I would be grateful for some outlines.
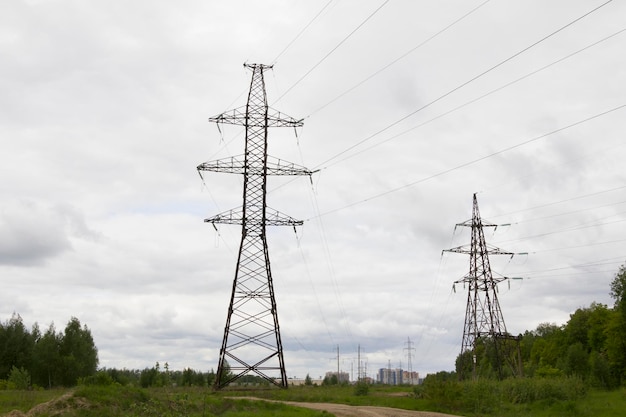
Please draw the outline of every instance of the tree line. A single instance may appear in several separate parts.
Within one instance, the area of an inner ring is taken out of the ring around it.
[[[170,370],[167,361],[163,366],[157,361],[155,365],[149,368],[147,367],[142,370],[132,369],[103,368],[93,376],[82,380],[84,384],[107,385],[114,384],[127,385],[145,388],[152,388],[180,386],[187,387],[211,387],[215,384],[216,378],[216,372],[212,369],[208,372],[204,372],[190,368],[184,368],[182,371],[178,370]],[[245,375],[237,380],[237,385],[258,386],[269,386],[269,382],[259,376],[253,375]],[[224,369],[222,375],[222,381],[226,381],[231,379],[233,375],[230,369],[230,365],[225,360]]]
[[[613,308],[593,301],[589,307],[577,309],[570,317],[566,324],[542,323],[534,330],[526,331],[518,337],[519,345],[513,339],[497,340],[486,338],[477,341],[475,352],[468,351],[458,356],[456,362],[456,373],[466,379],[475,378],[500,379],[512,376],[519,370],[526,377],[547,377],[570,376],[579,378],[590,386],[611,389],[626,383],[626,266],[621,265],[610,285],[610,294],[614,301]],[[517,362],[517,366],[505,366]]]
[[[53,322],[43,333],[36,322],[30,331],[25,327],[21,315],[14,313],[10,319],[0,325],[0,388],[16,388],[21,389],[37,386],[42,387],[75,386],[79,379],[95,374],[98,364],[98,352],[89,329],[86,325],[82,326],[79,320],[75,316],[71,318],[62,332],[57,332]]]

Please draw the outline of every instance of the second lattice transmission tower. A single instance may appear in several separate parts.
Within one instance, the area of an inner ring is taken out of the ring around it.
[[[241,240],[235,274],[214,388],[219,389],[244,376],[253,373],[278,386],[287,388],[287,381],[266,236],[266,226],[297,226],[303,222],[266,207],[267,175],[312,175],[311,170],[268,156],[267,149],[268,127],[300,127],[304,123],[269,108],[265,91],[264,72],[272,67],[258,64],[244,64],[252,73],[247,105],[210,118],[212,122],[245,126],[245,154],[204,163],[198,166],[198,171],[207,171],[243,174],[243,206],[204,220],[210,223],[237,224],[242,226]]]
[[[485,227],[494,227],[498,225],[482,221],[480,214],[476,194],[473,194],[473,202],[472,219],[456,225],[471,228],[471,242],[469,246],[465,245],[443,251],[470,254],[470,272],[461,279],[456,281],[454,285],[462,283],[467,289],[467,302],[461,352],[460,361],[471,361],[472,377],[477,378],[477,346],[479,342],[491,343],[494,351],[495,367],[499,377],[503,376],[502,362],[510,364],[513,375],[520,373],[519,361],[516,357],[519,352],[518,339],[507,332],[504,319],[498,298],[497,284],[510,278],[506,277],[494,277],[490,266],[489,255],[508,255],[512,257],[514,253],[502,250],[486,243],[484,232]],[[460,378],[466,378],[467,366],[460,366],[458,370]]]

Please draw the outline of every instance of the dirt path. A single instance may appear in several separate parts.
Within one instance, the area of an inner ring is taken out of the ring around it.
[[[343,404],[325,403],[316,403],[268,400],[254,397],[245,397],[250,400],[280,402],[292,406],[307,408],[315,410],[324,411],[334,414],[337,417],[460,417],[452,415],[433,412],[406,410],[386,407],[368,406],[352,406]],[[233,398],[245,398],[243,397],[230,397]]]

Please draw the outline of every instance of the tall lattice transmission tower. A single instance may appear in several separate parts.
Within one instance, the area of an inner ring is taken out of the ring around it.
[[[470,254],[470,272],[461,279],[455,281],[455,285],[461,283],[468,289],[467,303],[460,360],[463,362],[459,368],[459,378],[463,379],[467,377],[468,368],[471,366],[472,378],[477,378],[477,345],[482,342],[491,344],[494,350],[495,366],[499,378],[503,377],[502,363],[507,361],[514,375],[521,373],[519,359],[519,340],[507,332],[503,315],[498,299],[497,284],[510,278],[506,277],[494,277],[490,266],[489,255],[508,255],[512,257],[514,253],[502,250],[486,243],[483,228],[488,227],[497,227],[497,225],[485,222],[481,219],[476,194],[473,194],[473,204],[472,219],[456,225],[471,228],[471,242],[469,246],[465,245],[443,251]],[[471,360],[471,365],[466,363]]]
[[[247,374],[253,373],[280,387],[287,388],[288,384],[286,374],[266,236],[266,226],[295,226],[303,223],[266,206],[267,175],[312,175],[311,170],[268,156],[267,151],[268,127],[299,127],[303,125],[302,120],[297,120],[269,108],[265,91],[264,72],[273,67],[260,64],[243,64],[253,72],[246,105],[210,118],[211,122],[245,126],[245,154],[204,163],[196,167],[200,171],[207,171],[243,174],[243,206],[203,220],[210,223],[235,224],[242,226],[241,241],[223,338],[214,388],[219,389]]]

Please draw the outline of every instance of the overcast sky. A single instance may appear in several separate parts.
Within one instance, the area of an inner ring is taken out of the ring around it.
[[[516,335],[546,322],[564,324],[576,309],[597,302],[612,305],[608,286],[624,260],[626,207],[626,31],[624,1],[587,0],[395,1],[122,1],[18,0],[0,2],[0,278],[0,319],[6,321],[17,311],[28,326],[54,323],[60,331],[73,315],[92,330],[102,367],[143,369],[167,361],[173,370],[187,367],[207,371],[217,365],[241,232],[239,226],[221,225],[217,231],[202,219],[241,205],[243,180],[239,175],[195,172],[199,163],[242,153],[245,137],[240,126],[214,126],[207,118],[245,104],[251,73],[242,63],[275,64],[265,77],[270,106],[305,122],[303,129],[270,129],[269,154],[319,171],[310,179],[269,177],[268,205],[306,223],[295,231],[288,227],[268,228],[269,248],[288,377],[318,376],[336,368],[336,350],[339,345],[341,369],[355,375],[358,345],[370,375],[380,367],[411,366],[421,374],[452,369],[460,351],[467,293],[454,282],[469,272],[469,256],[441,251],[470,242],[469,230],[454,225],[472,218],[472,195],[476,192],[483,220],[503,225],[485,232],[488,243],[520,255],[490,258],[494,274],[522,278],[499,284],[500,303],[508,331]]]

